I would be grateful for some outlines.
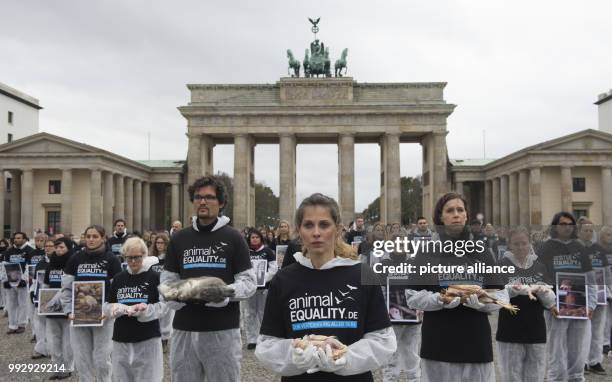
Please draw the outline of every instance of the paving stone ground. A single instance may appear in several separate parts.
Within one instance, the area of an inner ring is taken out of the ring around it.
[[[47,357],[41,360],[30,360],[33,345],[30,341],[31,335],[29,328],[25,333],[21,334],[6,335],[7,319],[0,310],[0,381],[20,382],[23,381],[43,381],[48,380],[49,375],[28,373],[9,373],[9,363],[47,363],[50,361]],[[274,382],[281,380],[263,368],[257,361],[254,356],[252,350],[243,349],[242,372],[242,381],[247,382]],[[589,382],[612,382],[612,373],[609,372],[607,376],[601,376],[589,374],[586,377]],[[165,376],[164,381],[170,381],[167,356],[164,362]],[[605,356],[603,367],[607,370],[612,371],[612,361]],[[493,329],[493,333],[495,333],[497,319],[496,315],[492,315],[490,319]],[[381,382],[382,379],[380,371],[375,371],[375,382]],[[64,381],[77,381],[77,378],[73,377]],[[498,381],[500,380],[498,371]]]

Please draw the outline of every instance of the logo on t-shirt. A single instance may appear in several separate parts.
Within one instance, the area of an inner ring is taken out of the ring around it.
[[[127,286],[119,288],[117,292],[117,302],[123,304],[127,304],[148,303],[148,294],[147,292],[149,284],[148,282],[144,282],[142,285],[132,286]]]
[[[36,265],[42,260],[43,256],[44,255],[35,255],[30,258],[30,262],[32,265]]]
[[[480,274],[463,272],[465,273],[460,273],[438,273],[438,278],[439,286],[443,287],[447,287],[451,285],[477,285],[482,287],[484,283],[484,276]]]
[[[26,261],[23,253],[18,253],[16,254],[11,254],[9,258],[9,262],[12,263],[25,263],[25,261]]]
[[[122,245],[121,243],[111,244],[111,251],[115,254],[120,254],[121,249]]]
[[[358,288],[347,283],[345,288],[331,291],[327,294],[317,295],[311,295],[305,292],[304,296],[293,298],[289,300],[290,319],[293,331],[306,330],[324,328],[341,328],[356,329],[358,324],[358,310],[356,299],[350,294]]]
[[[553,266],[555,270],[578,270],[578,271],[582,270],[581,263],[576,255],[572,254],[567,254],[565,255],[557,255],[553,257]]]
[[[106,269],[107,261],[105,260],[99,263],[82,263],[78,265],[77,270],[77,277],[94,277],[107,278],[107,271]]]
[[[226,263],[225,248],[228,244],[222,241],[207,248],[196,248],[194,247],[183,251],[183,269],[202,268],[216,268],[225,269],[227,265]]]
[[[52,283],[61,283],[62,278],[63,274],[63,270],[61,269],[53,269],[49,271],[49,282]]]
[[[156,265],[152,265],[150,269],[154,271],[154,272],[161,273],[163,271],[164,267],[164,265],[162,264],[154,264]]]
[[[604,264],[601,257],[600,258],[599,253],[595,254],[591,254],[589,255],[591,260],[592,266],[593,267],[603,267],[604,265]]]

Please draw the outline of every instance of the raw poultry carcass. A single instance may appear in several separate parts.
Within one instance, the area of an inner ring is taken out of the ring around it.
[[[337,340],[337,338],[332,336],[328,336],[311,334],[312,335],[305,335],[302,339],[293,339],[293,346],[298,348],[305,349],[310,345],[314,346],[321,349],[325,350],[327,345],[331,345],[330,346],[332,350],[333,359],[336,360],[340,358],[348,351],[348,347],[344,344]]]
[[[495,290],[486,290],[477,285],[452,285],[440,292],[441,297],[444,302],[448,303],[456,297],[460,297],[461,303],[465,303],[470,295],[477,294],[479,302],[486,304],[493,303],[499,305],[513,314],[518,313],[519,308],[513,305],[504,303],[500,301],[493,295],[489,293]]]

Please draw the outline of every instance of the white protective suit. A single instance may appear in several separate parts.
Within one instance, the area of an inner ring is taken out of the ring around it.
[[[256,344],[264,314],[267,293],[267,289],[258,289],[252,297],[242,302],[244,306],[244,325],[247,344]],[[278,270],[278,267],[276,261],[270,261],[268,264],[268,269],[265,275],[265,282],[268,283],[274,276]]]

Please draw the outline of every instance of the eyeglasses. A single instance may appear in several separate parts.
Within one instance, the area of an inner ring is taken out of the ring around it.
[[[204,200],[207,202],[213,202],[219,199],[214,195],[210,194],[204,195],[195,194],[197,195],[194,195],[194,201],[198,201],[199,202],[203,200]]]
[[[126,263],[131,261],[135,262],[139,261],[143,259],[143,256],[125,256]]]
[[[157,245],[164,244],[165,246],[165,242],[163,241],[159,241],[155,243]]]

